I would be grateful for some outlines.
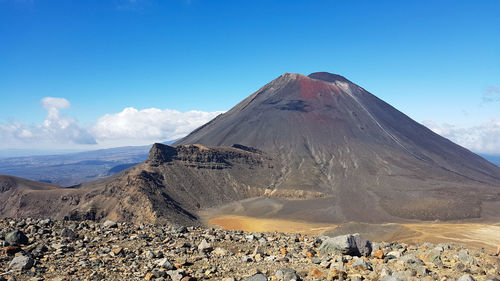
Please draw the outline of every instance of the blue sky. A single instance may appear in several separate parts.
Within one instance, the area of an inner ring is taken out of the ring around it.
[[[475,151],[500,155],[500,1],[453,1],[449,0],[421,1],[281,1],[123,0],[67,1],[21,0],[0,0],[0,136],[5,140],[0,149],[89,149],[119,145],[144,144],[162,139],[178,137],[232,106],[268,82],[285,72],[310,73],[318,70],[341,74],[437,132]]]

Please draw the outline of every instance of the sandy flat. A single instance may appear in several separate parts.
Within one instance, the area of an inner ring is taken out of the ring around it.
[[[272,232],[277,231],[277,232],[300,233],[312,235],[316,235],[335,228],[335,225],[320,223],[312,223],[301,221],[293,221],[281,219],[261,218],[257,218],[242,216],[227,215],[209,219],[209,224],[222,227],[223,229],[232,230],[242,230],[252,232]]]
[[[374,241],[397,241],[412,244],[427,242],[437,243],[444,242],[453,242],[462,243],[472,247],[484,248],[490,252],[495,251],[496,247],[500,245],[500,224],[472,223],[436,223],[431,223],[392,224],[367,226],[365,223],[359,232],[368,236]],[[208,224],[230,230],[241,230],[253,232],[270,232],[274,231],[315,235],[334,230],[338,226],[333,224],[266,218],[256,218],[243,216],[227,215],[215,217],[208,220]],[[370,233],[370,229],[377,229],[377,231]],[[391,226],[385,228],[382,226]]]

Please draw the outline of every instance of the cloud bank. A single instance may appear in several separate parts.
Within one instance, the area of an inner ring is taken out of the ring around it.
[[[204,124],[223,112],[222,111],[210,112],[196,111],[180,112],[176,110],[151,108],[147,109],[139,110],[132,107],[129,107],[116,114],[107,114],[98,119],[97,123],[90,130],[99,141],[122,140],[132,139],[145,141],[149,143],[177,139],[186,135],[198,127]]]
[[[97,144],[95,138],[88,133],[86,129],[79,126],[77,120],[60,113],[60,109],[69,109],[71,105],[69,101],[63,98],[47,97],[42,99],[41,103],[43,108],[47,110],[47,115],[45,120],[39,124],[29,126],[16,121],[11,122],[7,124],[0,124],[0,136],[3,141],[0,148],[19,147],[26,147],[27,145],[46,146],[56,146],[59,144]]]
[[[489,154],[500,154],[500,118],[495,119],[495,118],[478,126],[463,128],[448,124],[437,124],[431,120],[423,121],[423,124],[436,133],[441,135],[460,145],[465,147],[475,152]]]
[[[92,148],[133,145],[142,145],[179,139],[223,112],[221,111],[212,112],[196,111],[181,112],[176,110],[151,108],[139,110],[132,107],[126,108],[119,113],[107,114],[99,118],[95,124],[89,127],[82,127],[77,120],[61,113],[61,110],[72,108],[70,103],[66,98],[46,97],[41,100],[41,105],[48,112],[45,120],[39,124],[33,125],[27,125],[17,121],[0,124],[0,149],[8,149],[15,148],[60,149],[73,148],[74,146]]]

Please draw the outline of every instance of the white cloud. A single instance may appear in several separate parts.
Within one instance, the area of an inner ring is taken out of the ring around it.
[[[61,144],[78,144],[83,145],[92,144],[96,144],[95,139],[83,128],[79,126],[76,120],[60,113],[60,109],[70,108],[71,105],[69,101],[63,98],[46,97],[41,100],[42,105],[47,111],[47,117],[43,122],[37,125],[29,126],[16,121],[5,124],[0,124],[0,136],[3,141],[0,148],[23,147],[30,146],[43,147],[48,147]]]
[[[500,154],[500,119],[493,118],[488,122],[476,126],[465,128],[456,127],[456,126],[448,124],[437,124],[431,120],[423,121],[423,124],[436,133],[441,135],[449,139],[458,144],[478,153],[495,154]]]
[[[103,115],[93,126],[86,128],[79,125],[77,120],[61,113],[61,109],[68,109],[72,106],[66,98],[46,97],[41,100],[41,104],[47,112],[46,118],[43,122],[33,125],[27,125],[16,121],[0,124],[0,149],[22,148],[53,149],[80,149],[89,148],[89,144],[94,148],[100,148],[131,145],[143,145],[172,140],[183,137],[195,129],[222,113],[222,111],[211,112],[195,111],[181,112],[176,110],[151,108],[139,110],[132,107],[125,108],[122,112]]]
[[[196,111],[181,112],[176,110],[151,108],[139,110],[129,106],[119,113],[103,115],[90,130],[96,139],[100,142],[123,140],[132,140],[147,143],[177,139],[186,135],[198,127],[211,120],[223,111],[210,112]]]

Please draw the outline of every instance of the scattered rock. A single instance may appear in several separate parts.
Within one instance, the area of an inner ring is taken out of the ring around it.
[[[104,227],[109,228],[117,228],[118,224],[117,226],[117,223],[111,220],[108,220],[104,222],[103,225]]]
[[[228,251],[227,250],[223,248],[218,247],[214,249],[212,253],[219,256],[224,256],[228,255]]]
[[[5,238],[9,230],[16,229],[26,234],[29,238],[30,245],[3,247],[0,257],[0,274],[4,274],[2,269],[11,271],[7,277],[19,280],[146,280],[165,281],[224,280],[228,281],[257,280],[287,281],[310,280],[376,280],[395,281],[404,280],[417,281],[446,280],[450,281],[469,277],[473,280],[498,281],[500,270],[498,258],[480,249],[468,248],[462,245],[442,244],[409,245],[394,242],[390,243],[384,242],[374,244],[374,252],[368,255],[369,242],[356,235],[348,235],[341,239],[341,246],[334,244],[338,238],[319,237],[297,234],[271,233],[253,233],[196,227],[183,227],[167,225],[135,225],[125,222],[118,224],[116,230],[92,221],[68,222],[53,220],[46,224],[38,219],[0,219],[0,238]],[[13,270],[17,268],[26,270]]]
[[[28,238],[23,232],[19,230],[15,230],[7,234],[5,238],[5,241],[9,243],[9,245],[17,246],[22,245],[27,245],[29,242]]]
[[[14,255],[16,253],[21,251],[21,248],[18,246],[8,246],[4,248],[3,247],[2,254],[3,255]]]
[[[198,246],[198,250],[201,252],[209,252],[213,250],[211,249],[213,249],[211,244],[204,239],[203,239],[201,243]]]
[[[76,239],[78,238],[78,234],[74,231],[68,228],[64,228],[61,233],[62,238],[63,237],[66,237],[70,239]]]
[[[377,258],[378,259],[382,259],[384,258],[384,254],[383,250],[378,250],[374,252],[373,253],[373,257]]]
[[[32,258],[25,256],[16,256],[10,263],[8,268],[12,270],[17,270],[21,269],[22,270],[26,270],[30,269],[34,265],[34,261]]]
[[[474,281],[477,279],[475,279],[471,276],[468,274],[464,274],[466,275],[462,275],[458,280],[459,281]]]

